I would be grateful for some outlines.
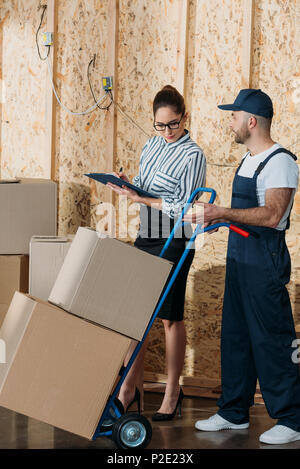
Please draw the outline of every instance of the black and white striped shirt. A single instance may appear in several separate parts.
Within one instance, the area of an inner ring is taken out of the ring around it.
[[[188,199],[194,190],[199,187],[204,187],[206,174],[206,161],[205,156],[201,148],[191,139],[188,130],[177,142],[167,143],[163,137],[155,136],[148,140],[142,150],[140,161],[139,175],[134,178],[133,183],[139,187],[155,195],[162,199],[162,211],[171,218],[175,218],[179,216]]]

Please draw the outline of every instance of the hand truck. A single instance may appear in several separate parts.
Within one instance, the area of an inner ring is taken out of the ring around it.
[[[249,237],[249,233],[236,226],[229,223],[218,223],[203,228],[199,223],[196,227],[171,277],[166,286],[146,329],[142,339],[137,345],[127,365],[121,369],[119,381],[107,402],[94,435],[93,440],[101,436],[111,436],[118,448],[125,449],[130,449],[145,448],[151,440],[152,436],[152,428],[148,419],[144,416],[133,412],[123,413],[122,405],[117,398],[118,393],[122,385],[154,322],[189,252],[193,247],[194,241],[199,234],[221,227],[227,227],[232,230],[245,237]],[[199,187],[191,195],[184,208],[162,250],[159,257],[163,257],[174,236],[176,231],[182,223],[182,219],[199,193],[206,192],[211,192],[209,203],[213,203],[216,196],[216,190],[209,188],[203,188]]]

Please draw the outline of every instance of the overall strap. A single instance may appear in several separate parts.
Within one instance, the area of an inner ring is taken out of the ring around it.
[[[293,153],[288,150],[284,148],[279,148],[270,154],[264,161],[260,163],[255,172],[254,177],[257,178],[260,173],[264,168],[270,159],[277,154],[281,153],[285,153],[292,157],[295,160],[297,160],[297,157]]]
[[[237,175],[241,167],[244,162],[246,157],[244,157],[241,161],[238,167],[237,168],[236,172],[234,173]]]
[[[297,158],[293,153],[288,150],[284,148],[279,148],[273,152],[262,162],[259,165],[255,172],[254,177],[256,180],[260,173],[264,168],[270,159],[274,156],[279,153],[285,153],[292,157],[296,162]],[[292,206],[288,217],[287,220],[286,230],[289,229],[290,225],[290,215],[292,208]]]

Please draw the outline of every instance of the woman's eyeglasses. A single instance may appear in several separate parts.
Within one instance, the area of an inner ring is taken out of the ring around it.
[[[167,124],[157,123],[154,122],[153,127],[154,125],[155,130],[160,131],[164,131],[166,128],[167,127],[171,130],[173,130],[178,129],[181,121],[183,117],[183,114],[182,116],[178,122],[172,122]]]

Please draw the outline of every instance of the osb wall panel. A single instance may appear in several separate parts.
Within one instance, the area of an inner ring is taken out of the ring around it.
[[[300,3],[296,0],[292,0],[288,2],[282,2],[278,0],[258,0],[256,4],[255,13],[254,46],[252,82],[253,87],[259,87],[271,95],[274,103],[274,116],[272,128],[272,138],[296,153],[300,150],[300,142],[299,138],[300,128],[300,71],[299,67],[300,51],[299,23],[300,11]],[[300,221],[299,191],[298,190],[293,213],[293,219]]]
[[[4,83],[2,77],[3,79],[2,63],[3,55],[2,50],[3,52],[3,34],[4,16],[1,15],[0,18],[0,114],[1,118],[0,135],[0,177],[1,175],[1,155],[2,139],[1,141],[2,133],[2,104],[4,100],[4,96],[5,88]]]
[[[40,14],[38,10],[39,1],[31,0],[22,0],[18,1],[2,0],[0,7],[1,63],[1,78],[3,82],[1,141],[1,174],[2,178],[19,176],[28,177],[44,177],[46,165],[45,158],[45,90],[46,72],[45,65],[42,65],[37,53],[35,43],[35,34],[40,21]]]
[[[165,84],[174,84],[176,75],[176,44],[178,25],[178,2],[173,0],[157,0],[153,2],[136,0],[120,0],[119,9],[118,63],[117,67],[118,85],[118,101],[127,114],[141,127],[143,131],[134,126],[118,112],[117,119],[116,169],[122,167],[130,179],[137,174],[140,154],[143,146],[148,138],[154,134],[152,108],[153,97]],[[126,221],[125,211],[120,210],[117,202],[117,216],[123,225]],[[127,239],[132,241],[135,237],[134,232]]]
[[[22,177],[48,177],[46,172],[49,162],[45,160],[45,118],[46,88],[51,86],[47,74],[47,64],[39,59],[35,42],[35,36],[41,17],[40,2],[36,0],[15,2],[7,1],[1,2],[0,31],[2,40],[1,57],[1,74],[5,88],[5,101],[2,106],[1,149],[1,177],[24,176]],[[101,77],[107,75],[107,51],[109,42],[107,27],[107,1],[57,0],[58,20],[55,36],[57,47],[55,84],[62,103],[75,112],[81,112],[91,107],[94,103],[88,84],[87,68],[90,61],[96,53],[95,67],[91,67],[91,79],[96,97],[99,98],[103,93],[101,85]],[[59,234],[74,233],[80,225],[89,225],[91,217],[90,197],[92,185],[83,173],[103,170],[107,156],[105,149],[106,141],[107,113],[96,109],[93,113],[83,116],[69,114],[56,103],[54,109],[56,114],[55,165],[56,170],[55,179],[59,185]],[[46,31],[47,10],[41,30]],[[91,202],[96,205],[99,201],[96,196]],[[45,57],[45,49],[41,46],[41,55]]]
[[[153,2],[120,0],[118,54],[118,99],[131,118],[137,122],[149,136],[153,135],[153,126],[152,103],[155,95],[165,84],[174,84],[176,71],[176,34],[178,23],[178,10],[176,1],[168,0],[157,0]],[[116,166],[122,166],[130,176],[136,175],[138,168],[138,160],[140,152],[147,138],[144,134],[118,114],[117,125],[117,153]]]
[[[145,131],[149,136],[154,134],[152,125],[153,121],[152,104],[155,94],[166,84],[175,84],[176,74],[176,44],[178,28],[178,2],[169,0],[150,2],[142,2],[138,0],[131,1],[120,1],[120,8],[118,64],[118,100],[130,115]],[[140,153],[147,137],[118,114],[117,129],[117,152],[116,167],[123,167],[130,178],[137,174]],[[164,372],[164,335],[160,320],[156,322],[150,334],[150,343],[145,362],[146,371]]]
[[[187,101],[191,116],[190,123],[192,136],[204,150],[208,161],[207,186],[216,189],[218,195],[215,203],[229,207],[231,194],[231,185],[236,167],[246,147],[236,145],[228,127],[230,114],[217,109],[217,104],[231,101],[241,87],[241,67],[243,14],[241,1],[204,2],[190,1],[187,90]],[[299,101],[300,78],[299,71],[299,33],[297,36],[297,23],[300,13],[300,5],[297,0],[283,3],[278,0],[256,0],[254,28],[252,86],[261,88],[270,94],[274,102],[275,114],[272,137],[296,153],[300,150],[299,133]],[[220,377],[220,339],[222,304],[225,273],[225,262],[228,233],[223,229],[216,234],[206,236],[205,246],[196,255],[190,274],[187,288],[186,305],[187,350],[184,375],[215,379]],[[289,289],[296,324],[300,322],[300,275],[299,260],[300,204],[298,190],[292,215],[292,226],[287,235],[287,243],[292,257],[292,274]],[[148,367],[154,371],[158,366],[161,373],[165,370],[162,326],[157,324],[153,332],[152,350],[148,352]]]
[[[205,151],[209,163],[233,164],[237,162],[241,153],[238,147],[230,136],[228,125],[228,113],[221,112],[217,107],[218,104],[231,99],[240,88],[241,76],[241,60],[242,46],[241,41],[243,21],[243,3],[230,0],[214,0],[209,2],[192,1],[190,10],[189,29],[188,70],[187,79],[187,101],[191,114],[191,131],[194,138]]]
[[[208,163],[206,185],[215,189],[217,193],[216,203],[230,205],[230,189],[236,165],[243,151],[234,141],[228,130],[229,114],[218,110],[217,105],[232,98],[240,88],[241,76],[241,57],[242,49],[241,38],[243,22],[242,3],[230,0],[203,2],[192,0],[189,11],[187,80],[186,95],[187,109],[190,113],[190,128],[192,137],[204,150]],[[218,379],[220,375],[220,333],[222,302],[224,284],[226,244],[228,233],[223,229],[215,235],[206,235],[204,246],[197,251],[189,277],[187,288],[185,313],[187,336],[187,349],[183,375],[204,378]],[[164,374],[165,365],[162,325],[157,324],[151,332],[151,342],[147,357],[146,369],[157,370]]]
[[[103,95],[101,77],[107,75],[106,65],[109,46],[109,40],[107,28],[107,6],[109,0],[101,1],[59,0],[58,5],[57,42],[57,66],[56,81],[58,94],[65,106],[74,112],[82,112],[91,107],[94,103],[89,87],[87,76],[87,66],[96,53],[95,67],[90,67],[90,76],[95,95],[98,100]],[[78,226],[90,225],[91,211],[91,205],[90,194],[92,185],[84,174],[88,172],[101,172],[105,166],[106,150],[107,116],[106,111],[102,111],[97,108],[94,112],[83,116],[79,116],[68,113],[61,107],[56,104],[56,179],[59,183],[59,233],[76,233]],[[92,203],[96,205],[99,201],[94,198]]]
[[[296,0],[292,0],[288,2],[282,2],[278,0],[258,0],[256,4],[255,15],[254,46],[252,81],[253,87],[258,87],[266,91],[272,97],[274,104],[274,117],[272,129],[272,136],[275,141],[279,142],[287,148],[299,155],[300,145],[299,135],[300,131],[300,71],[299,67],[300,51],[299,23],[300,11],[300,3]],[[292,272],[291,281],[288,287],[290,294],[296,323],[300,323],[300,291],[299,244],[300,222],[300,193],[298,189],[291,217],[292,223],[287,235],[287,243],[290,250],[292,261]]]

